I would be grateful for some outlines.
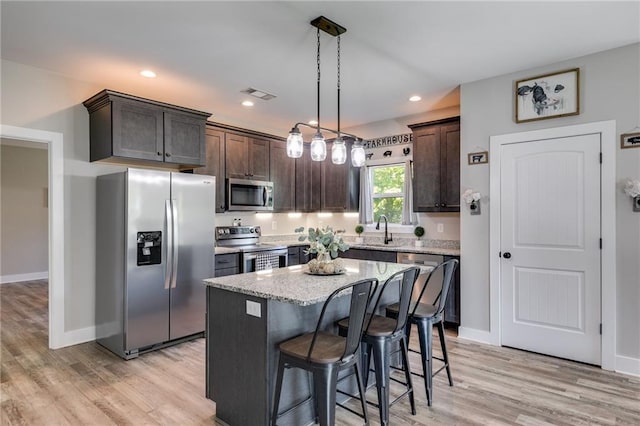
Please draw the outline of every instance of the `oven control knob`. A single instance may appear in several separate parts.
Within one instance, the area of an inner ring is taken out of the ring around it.
[[[255,233],[255,228],[250,228],[250,233]]]

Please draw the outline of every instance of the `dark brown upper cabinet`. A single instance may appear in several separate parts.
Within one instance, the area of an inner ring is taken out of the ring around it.
[[[330,159],[332,144],[327,142],[327,157],[324,161],[318,162],[311,160],[309,144],[304,146],[303,157],[296,159],[296,210],[302,212],[357,212],[359,204],[359,187],[360,169],[351,166],[350,152],[351,144],[347,143],[348,158],[345,164],[337,165],[332,163]]]
[[[460,212],[460,125],[459,116],[455,118],[417,124],[409,126],[413,132],[413,206],[415,212]]]
[[[295,188],[295,210],[301,212],[313,212],[321,210],[321,199],[320,195],[321,181],[321,162],[312,161],[310,154],[310,145],[304,144],[303,155],[299,158],[295,159],[295,175],[296,179]]]
[[[359,187],[360,169],[351,165],[351,158],[350,153],[352,144],[347,141],[347,159],[345,163],[339,165],[331,163],[331,153],[332,143],[327,143],[327,158],[321,164],[321,175],[322,179],[321,192],[321,211],[328,212],[357,212],[359,204]]]
[[[270,150],[271,180],[274,184],[274,212],[287,212],[294,211],[296,206],[296,160],[287,156],[286,147],[286,142],[280,141],[270,140]]]
[[[145,99],[109,90],[103,90],[83,103],[90,113],[90,161],[101,161],[136,165],[161,166],[178,169],[186,169],[205,164],[205,121],[211,114],[177,106]]]
[[[209,175],[216,177],[216,212],[224,212],[226,207],[225,200],[225,133],[212,127],[207,124],[205,132],[205,140],[206,166],[194,169],[193,173]]]
[[[264,138],[256,137],[233,133],[227,133],[226,138],[226,178],[234,178],[269,181],[270,177],[269,150],[269,140]]]

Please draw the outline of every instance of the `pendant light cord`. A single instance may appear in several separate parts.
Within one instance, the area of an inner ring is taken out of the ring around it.
[[[340,137],[340,64],[340,52],[341,54],[340,47],[340,34],[337,37],[337,127],[338,137]]]
[[[317,32],[317,133],[320,134],[320,82],[321,78],[320,57],[320,30],[318,27]]]

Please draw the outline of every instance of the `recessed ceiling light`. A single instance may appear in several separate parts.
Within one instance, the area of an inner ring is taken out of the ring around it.
[[[246,100],[242,102],[242,105],[248,107],[250,107],[254,105],[254,103],[252,101]]]
[[[413,102],[417,102],[421,100],[422,98],[420,96],[416,95],[409,97],[409,101]]]
[[[140,72],[140,75],[144,77],[150,78],[154,78],[156,77],[156,73],[151,70],[144,70]]]
[[[315,120],[310,120],[308,123],[309,125],[313,125],[314,126],[318,124],[319,123]]]

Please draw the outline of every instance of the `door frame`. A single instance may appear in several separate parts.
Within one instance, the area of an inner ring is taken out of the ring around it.
[[[48,144],[48,178],[49,186],[48,193],[49,201],[48,224],[48,268],[49,272],[48,287],[49,291],[48,304],[49,328],[48,332],[49,348],[54,349],[66,346],[64,318],[65,306],[65,284],[64,275],[65,271],[64,216],[64,180],[63,133],[52,132],[6,125],[0,125],[0,137],[13,139],[18,141]]]
[[[603,157],[601,168],[601,236],[603,240],[601,255],[601,317],[602,325],[601,348],[601,368],[607,370],[615,370],[616,334],[616,231],[615,219],[616,215],[616,202],[615,198],[616,186],[615,164],[616,160],[616,122],[611,120],[575,125],[493,136],[490,137],[490,150],[492,157],[490,165],[490,195],[491,199],[490,218],[490,305],[490,339],[492,344],[501,346],[501,284],[499,251],[501,238],[500,231],[501,218],[500,179],[501,149],[502,145],[545,139],[551,139],[592,134],[601,134],[601,150]]]

